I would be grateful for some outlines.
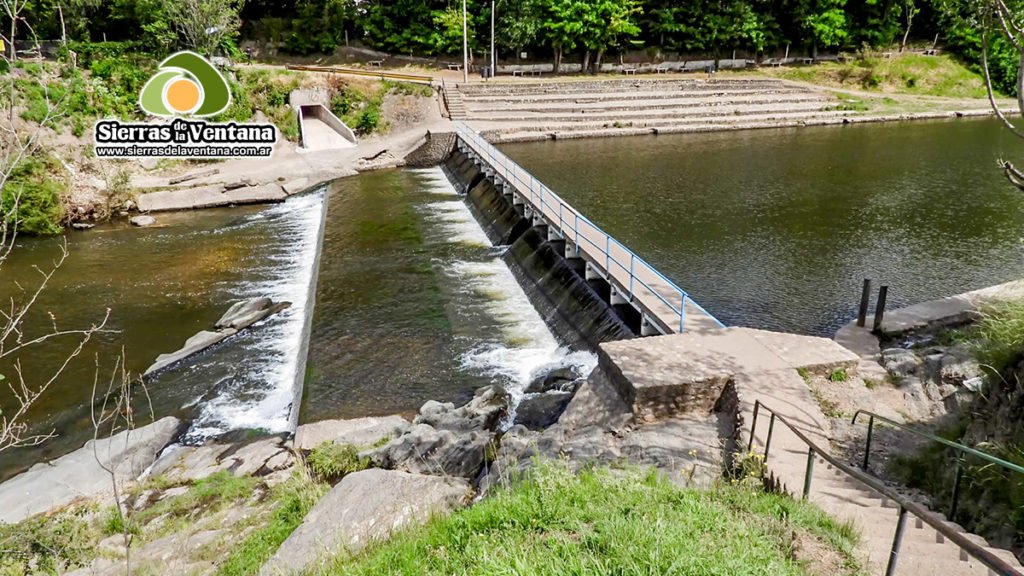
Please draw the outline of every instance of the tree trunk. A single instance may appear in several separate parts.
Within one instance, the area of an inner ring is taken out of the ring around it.
[[[583,57],[581,69],[581,73],[590,73],[590,59],[591,53],[590,49],[586,49]]]
[[[1022,116],[1024,116],[1024,60],[1019,60],[1017,76],[1017,96],[1018,108]],[[1023,44],[1019,51],[1019,57],[1024,58],[1024,46]]]
[[[562,50],[561,46],[554,46],[554,57],[553,74],[558,74],[560,71],[560,67],[562,56]]]
[[[11,20],[10,34],[9,38],[10,48],[9,46],[10,54],[10,59],[12,62],[17,60],[17,56],[15,47],[15,43],[16,25],[17,19],[16,15],[12,15]]]
[[[911,12],[907,19],[907,24],[905,32],[903,36],[900,48],[901,53],[905,50],[911,28],[913,16]]]
[[[596,57],[594,61],[593,68],[593,72],[596,74],[600,73],[603,56],[605,51],[603,47],[597,51]]]

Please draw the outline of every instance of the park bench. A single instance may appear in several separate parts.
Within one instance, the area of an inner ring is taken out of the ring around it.
[[[634,68],[623,68],[622,70],[623,74],[630,75],[635,75],[638,69]]]
[[[368,64],[373,67],[381,67],[384,61],[384,60],[380,59],[382,60],[372,60],[368,61]]]
[[[463,69],[461,64],[453,63],[448,63],[447,66],[448,70],[459,70]]]
[[[658,73],[667,73],[671,71],[670,67],[666,65],[660,65],[656,67],[655,68],[655,72]]]

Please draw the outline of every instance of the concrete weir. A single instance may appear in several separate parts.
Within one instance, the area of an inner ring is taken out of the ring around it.
[[[721,328],[722,324],[670,280],[616,239],[606,233],[517,164],[484,140],[477,132],[460,123],[454,150],[445,163],[445,169],[457,188],[466,195],[480,223],[495,244],[510,246],[506,258],[523,287],[539,302],[542,314],[564,334],[570,334],[590,344],[629,337],[699,331]]]

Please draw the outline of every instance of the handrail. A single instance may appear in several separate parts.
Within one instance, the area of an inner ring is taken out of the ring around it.
[[[759,410],[767,410],[771,415],[768,432],[765,443],[765,463],[768,458],[775,421],[779,420],[804,443],[808,446],[808,457],[802,496],[807,499],[810,491],[815,456],[820,457],[837,469],[858,481],[885,498],[896,502],[899,506],[899,514],[885,574],[890,576],[894,575],[902,541],[908,512],[926,523],[965,552],[979,561],[993,572],[1002,576],[1021,576],[1021,572],[1002,559],[950,526],[925,507],[906,498],[884,484],[878,479],[839,460],[819,447],[783,416],[757,400],[755,401],[748,445],[748,452],[752,449]]]
[[[987,453],[978,450],[918,429],[866,410],[857,410],[851,420],[851,425],[856,424],[857,417],[863,413],[869,418],[864,455],[861,467],[867,472],[875,419],[879,420],[923,438],[933,441],[965,454],[970,455],[1020,474],[1024,474],[1024,467],[1009,462]],[[962,460],[958,456],[956,464],[956,471],[948,516],[951,520],[955,520],[956,513],[958,509],[961,483],[965,471]]]
[[[558,231],[567,239],[572,239],[578,254],[581,248],[581,242],[590,248],[603,262],[608,281],[624,284],[620,287],[612,285],[618,291],[625,292],[634,303],[637,283],[679,317],[678,327],[664,326],[671,331],[683,332],[687,305],[692,306],[720,326],[725,325],[690,298],[689,294],[631,250],[591,221],[527,171],[484,139],[482,135],[462,122],[456,122],[457,134],[478,154],[486,157],[491,167],[522,193],[535,211],[553,225],[557,222]],[[663,289],[652,285],[636,274],[641,270],[645,270],[665,284]],[[621,282],[615,276],[612,264],[628,276],[628,282]],[[628,259],[625,263],[611,253],[613,244],[619,252]],[[599,238],[598,243],[588,237],[587,231]],[[678,306],[669,300],[670,296],[679,300]],[[665,288],[670,292],[668,297],[661,293]],[[660,321],[652,309],[651,315],[654,319]],[[581,233],[581,223],[587,228]],[[592,262],[599,267],[602,262]]]

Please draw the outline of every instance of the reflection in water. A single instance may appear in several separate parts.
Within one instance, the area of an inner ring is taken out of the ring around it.
[[[1020,144],[993,120],[908,123],[512,144],[502,146],[507,153],[595,221],[673,279],[725,323],[825,335],[855,316],[862,278],[889,285],[889,308],[901,306],[1015,279],[1023,276],[1022,241],[1024,234],[1024,196],[1007,184],[995,166],[996,157],[1020,155]]]
[[[310,352],[311,373],[307,376],[302,421],[415,411],[427,399],[459,402],[467,400],[475,388],[493,381],[502,384],[517,397],[533,376],[551,367],[575,365],[588,372],[597,362],[592,352],[572,352],[556,341],[502,260],[439,168],[426,170],[375,172],[342,181],[330,200]]]

